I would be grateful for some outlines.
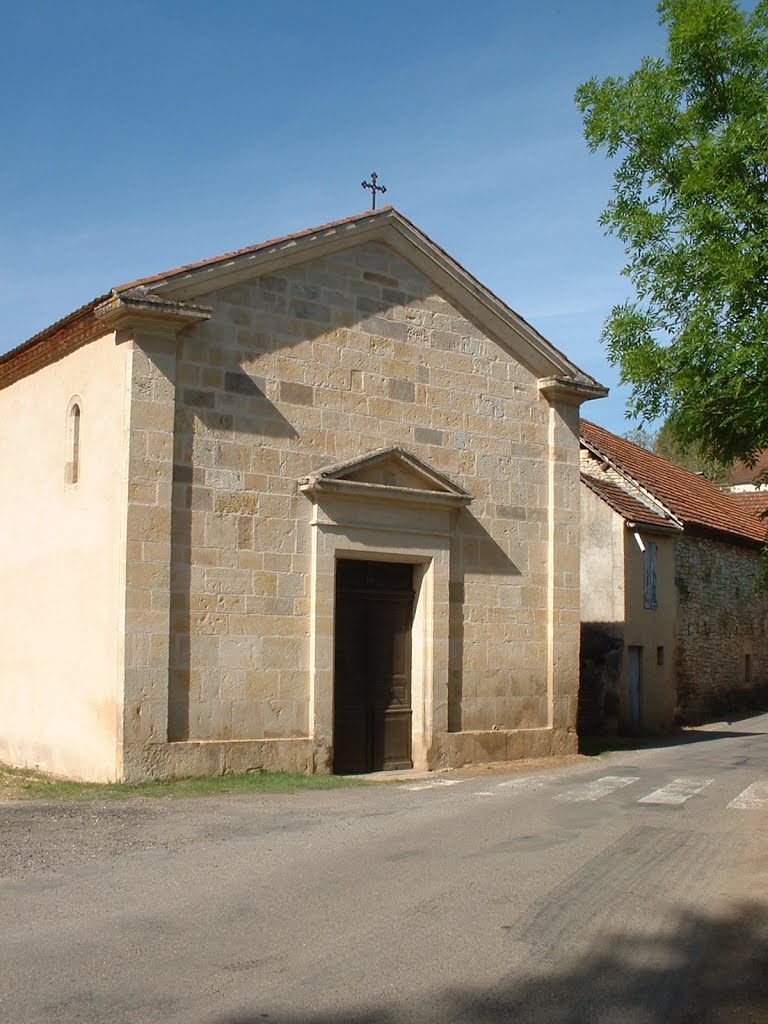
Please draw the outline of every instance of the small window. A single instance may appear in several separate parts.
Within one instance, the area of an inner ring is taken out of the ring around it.
[[[657,646],[656,653],[656,660],[658,666],[663,666],[665,658],[664,657],[664,646]]]
[[[647,609],[657,609],[656,557],[657,547],[655,543],[647,543],[643,554],[644,574],[644,607]]]
[[[744,680],[747,684],[752,682],[752,658],[750,653],[746,653],[744,657]]]
[[[81,407],[79,399],[75,398],[70,402],[67,419],[67,453],[65,469],[65,479],[68,484],[77,484],[80,477],[80,442],[81,420]]]

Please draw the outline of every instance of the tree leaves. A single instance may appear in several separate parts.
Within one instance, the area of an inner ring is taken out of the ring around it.
[[[622,381],[632,386],[630,408],[647,420],[671,414],[677,434],[689,444],[702,444],[710,456],[727,463],[768,446],[768,331],[768,0],[762,0],[748,15],[732,0],[662,0],[657,10],[668,34],[666,59],[648,58],[627,78],[590,79],[577,90],[576,103],[583,117],[585,138],[590,151],[602,151],[616,163],[612,196],[600,219],[607,232],[623,240],[627,261],[623,271],[633,285],[635,298],[613,309],[603,329],[611,360],[620,366]]]

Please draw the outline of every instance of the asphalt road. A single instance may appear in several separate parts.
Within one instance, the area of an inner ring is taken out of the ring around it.
[[[125,804],[0,804],[0,1020],[15,1024],[113,1022],[187,1024],[467,1022],[533,1024],[766,1024],[768,1018],[768,715],[691,734],[686,742],[522,772],[453,773],[416,782],[285,796],[132,801]]]

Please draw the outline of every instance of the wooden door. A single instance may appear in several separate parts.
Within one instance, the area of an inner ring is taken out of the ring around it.
[[[411,742],[411,631],[414,598],[412,565],[339,559],[337,563],[334,704],[334,772],[360,772],[412,767]]]

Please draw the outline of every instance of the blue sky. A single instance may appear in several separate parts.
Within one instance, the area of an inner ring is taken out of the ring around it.
[[[664,41],[652,0],[583,0],[579,3],[416,0],[374,4],[344,0],[205,0],[138,0],[126,6],[112,1],[13,0],[4,6],[4,58],[0,73],[0,120],[5,158],[0,169],[2,352],[118,283],[365,210],[370,202],[359,183],[376,169],[395,205],[583,368],[611,387],[611,398],[585,406],[585,414],[617,432],[626,431],[624,392],[600,345],[601,325],[612,304],[629,294],[618,243],[604,237],[596,220],[609,195],[611,172],[604,158],[587,153],[573,99],[575,88],[588,77],[628,73],[648,54],[661,54]]]

